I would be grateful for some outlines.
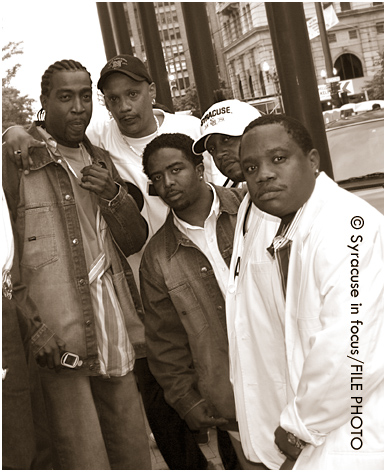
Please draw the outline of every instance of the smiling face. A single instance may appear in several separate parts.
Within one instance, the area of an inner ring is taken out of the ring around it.
[[[315,183],[315,174],[319,164],[319,154],[314,148],[306,154],[281,124],[268,124],[261,126],[254,127],[243,136],[240,155],[242,168],[253,203],[261,210],[278,217],[283,217],[298,210],[309,198],[313,191]]]
[[[239,157],[239,151],[241,139],[241,136],[230,136],[217,133],[213,133],[206,142],[206,149],[212,156],[216,165],[221,172],[223,174],[235,182],[240,182],[245,180],[240,166]]]
[[[41,95],[41,103],[46,112],[45,124],[47,130],[59,144],[70,147],[76,147],[84,138],[85,131],[90,121],[92,113],[92,96],[91,83],[89,75],[86,71],[75,70],[77,71],[68,70],[64,71],[56,71],[52,74],[50,91],[48,95]]]
[[[165,203],[177,212],[185,210],[191,206],[199,199],[201,186],[206,184],[202,180],[203,171],[204,169],[202,163],[196,166],[189,160],[185,156],[184,152],[178,149],[172,148],[162,148],[155,151],[149,156],[148,165],[148,173],[158,195]]]
[[[150,84],[145,81],[136,81],[124,74],[118,72],[110,75],[104,80],[103,89],[106,106],[113,116],[116,121],[121,133],[129,137],[138,138],[146,136],[155,132],[156,126],[153,114],[152,101],[155,96],[155,87],[154,83]]]

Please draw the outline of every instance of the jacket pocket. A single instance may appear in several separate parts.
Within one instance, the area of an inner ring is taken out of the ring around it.
[[[198,336],[204,329],[208,327],[208,323],[206,319],[199,303],[191,287],[187,284],[183,284],[169,291],[169,294],[172,300],[173,304],[179,315],[181,321],[188,335]]]
[[[39,208],[31,208],[25,210],[25,229],[23,251],[21,265],[27,268],[36,270],[59,259],[58,256],[54,228],[53,214],[50,207],[41,207]]]

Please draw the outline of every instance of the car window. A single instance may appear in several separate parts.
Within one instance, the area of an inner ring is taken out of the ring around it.
[[[376,120],[351,125],[334,129],[327,130],[327,137],[329,146],[335,181],[339,182],[354,177],[359,177],[370,174],[384,171],[384,120]]]

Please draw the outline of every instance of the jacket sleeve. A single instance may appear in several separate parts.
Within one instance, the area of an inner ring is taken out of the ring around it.
[[[36,355],[55,334],[42,322],[35,304],[29,296],[27,287],[20,281],[19,272],[18,256],[16,250],[11,273],[13,288],[12,299],[16,305],[19,324],[24,345],[31,342],[33,354]]]
[[[108,167],[112,175],[114,182],[116,182],[119,188],[118,194],[110,201],[100,198],[99,202],[102,214],[108,225],[114,239],[126,257],[139,252],[145,243],[148,235],[148,224],[141,214],[133,197],[127,193],[126,185],[119,175],[111,160]]]
[[[352,415],[351,405],[356,404],[352,397],[362,397],[361,406],[365,405],[368,399],[383,381],[384,356],[382,352],[383,298],[383,238],[381,225],[372,223],[369,216],[360,232],[352,229],[350,233],[337,223],[337,229],[330,225],[330,235],[321,242],[315,242],[314,260],[311,269],[316,282],[316,289],[320,296],[320,312],[315,314],[315,321],[319,326],[315,333],[310,336],[308,346],[302,346],[306,354],[295,398],[282,412],[280,423],[283,428],[293,433],[301,439],[315,446],[321,445],[329,433],[349,422]],[[359,285],[355,287],[355,281],[359,279]],[[358,314],[355,307],[359,307]]]
[[[19,239],[16,234],[16,230],[14,222],[17,214],[19,183],[19,172],[15,165],[9,160],[3,151],[2,172],[4,190],[10,214],[10,218],[14,237],[14,255],[11,273],[12,285],[12,301],[15,305],[22,337],[24,344],[31,341],[33,353],[35,356],[55,334],[42,322],[35,304],[29,296],[27,287],[21,281],[19,265],[19,249],[18,245]]]
[[[177,312],[169,296],[167,288],[163,281],[162,272],[155,252],[148,246],[145,251],[140,268],[140,277],[141,293],[145,314],[145,332],[148,360],[150,369],[164,391],[166,401],[177,411],[182,418],[193,408],[203,400],[197,389],[197,375],[193,366],[193,361],[187,334],[180,320]]]

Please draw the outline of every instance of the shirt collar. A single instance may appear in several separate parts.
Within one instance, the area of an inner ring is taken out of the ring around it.
[[[207,183],[211,190],[213,194],[213,200],[211,208],[209,213],[205,221],[209,220],[213,214],[217,220],[220,213],[220,201],[215,189],[210,183]],[[174,224],[180,229],[181,227],[187,230],[193,230],[198,228],[203,229],[197,226],[191,225],[185,221],[181,219],[175,214],[174,210],[172,210]]]
[[[268,252],[273,256],[274,252],[282,247],[292,241],[298,227],[301,216],[307,203],[305,203],[294,215],[291,219],[284,218],[281,223],[278,229],[277,233],[272,242],[271,246],[267,248]]]

